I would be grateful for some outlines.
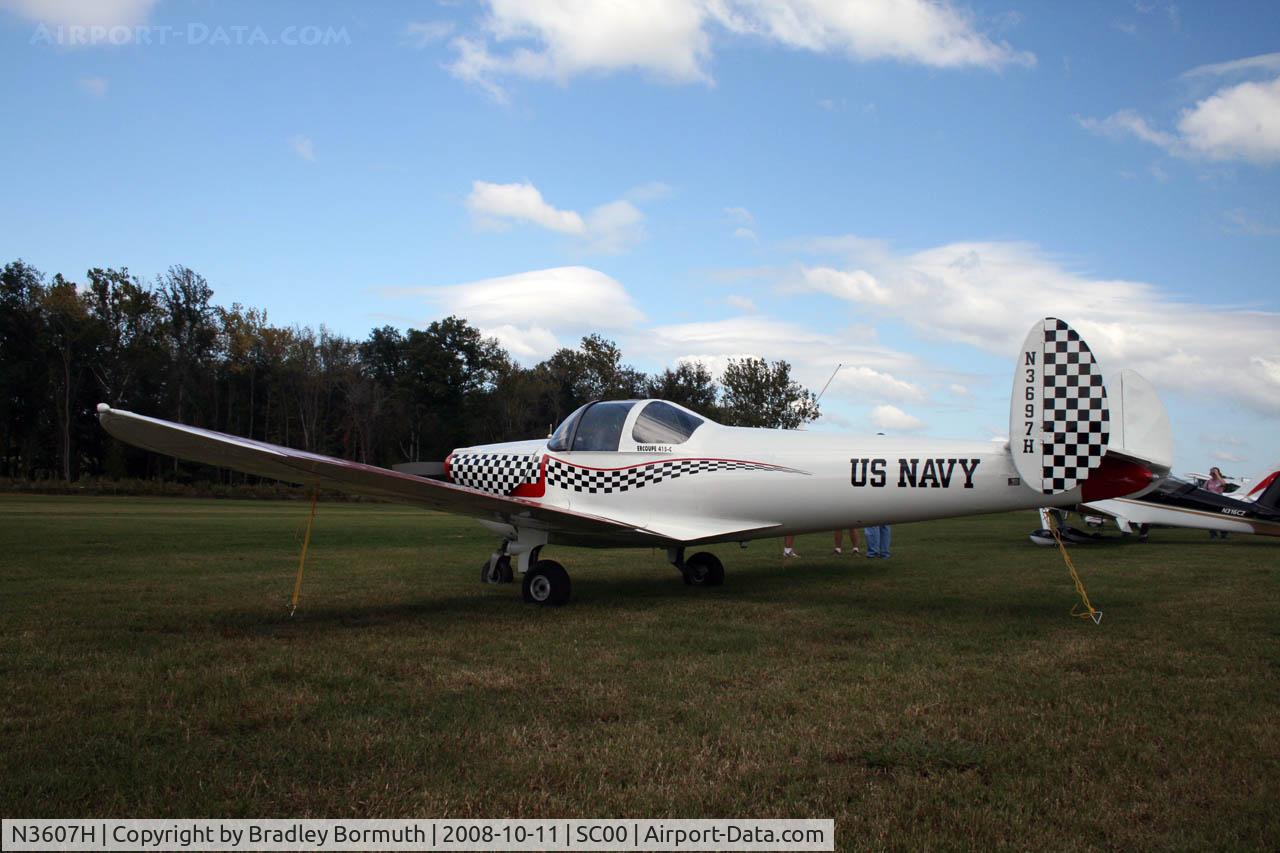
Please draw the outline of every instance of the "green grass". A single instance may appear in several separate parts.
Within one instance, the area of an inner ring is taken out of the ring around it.
[[[574,602],[560,609],[525,606],[516,586],[481,586],[478,565],[495,543],[468,520],[385,505],[321,504],[299,614],[286,616],[307,507],[298,503],[0,496],[0,814],[30,816],[835,817],[840,847],[1259,847],[1280,845],[1280,546],[1243,535],[1219,544],[1194,531],[1156,531],[1146,546],[1128,542],[1073,549],[1078,567],[1104,619],[1100,626],[1069,617],[1075,594],[1058,553],[1027,543],[1032,513],[897,526],[891,561],[830,557],[830,536],[800,537],[801,561],[783,565],[777,540],[714,548],[727,565],[724,588],[687,589],[659,552],[547,549],[574,577]]]

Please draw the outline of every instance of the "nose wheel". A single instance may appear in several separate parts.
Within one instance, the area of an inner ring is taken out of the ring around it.
[[[568,573],[561,564],[552,560],[540,560],[528,571],[524,574],[522,586],[523,600],[528,603],[546,606],[561,606],[568,602],[571,594],[571,583]]]

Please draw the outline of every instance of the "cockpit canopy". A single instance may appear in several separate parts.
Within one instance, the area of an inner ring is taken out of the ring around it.
[[[586,404],[567,417],[554,432],[548,442],[547,449],[558,452],[575,451],[617,451],[623,448],[624,428],[631,422],[629,444],[670,446],[684,443],[707,420],[682,407],[662,400],[625,400],[621,401],[597,401]]]

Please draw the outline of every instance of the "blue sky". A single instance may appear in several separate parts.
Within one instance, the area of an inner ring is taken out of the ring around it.
[[[0,103],[10,120],[0,146],[8,203],[0,207],[0,256],[77,278],[90,266],[124,266],[148,279],[176,262],[205,274],[220,301],[265,307],[274,323],[324,325],[357,338],[385,322],[408,327],[457,311],[530,363],[594,330],[616,339],[634,364],[651,371],[692,356],[716,366],[743,354],[786,359],[815,391],[844,363],[823,399],[824,418],[815,428],[981,438],[1005,434],[1012,353],[1035,318],[1054,313],[1081,328],[1108,371],[1131,366],[1153,379],[1172,412],[1179,469],[1249,474],[1280,459],[1274,430],[1280,404],[1280,15],[1271,4],[831,2],[827,0],[352,4],[196,2],[192,0],[0,0]]]

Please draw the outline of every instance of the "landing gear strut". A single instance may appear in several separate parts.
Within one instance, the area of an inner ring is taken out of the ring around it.
[[[547,606],[559,606],[568,602],[572,591],[569,575],[561,564],[552,560],[542,560],[538,555],[549,539],[545,531],[527,528],[507,528],[500,545],[481,566],[481,582],[499,584],[513,582],[517,571],[522,577],[522,595],[525,602]]]

